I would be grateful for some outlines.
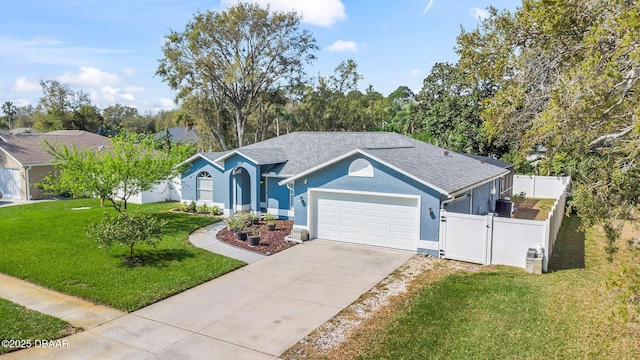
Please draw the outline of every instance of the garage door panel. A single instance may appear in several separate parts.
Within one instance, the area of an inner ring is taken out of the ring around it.
[[[414,228],[410,226],[394,225],[393,223],[390,227],[389,231],[392,233],[404,234],[405,235],[410,235],[414,233]]]
[[[367,218],[379,218],[384,219],[388,218],[388,213],[386,210],[372,209],[365,209],[364,214]]]
[[[386,223],[378,222],[370,222],[368,221],[364,223],[364,229],[367,231],[373,231],[371,232],[378,231],[388,231],[389,229],[387,224]]]
[[[362,223],[358,220],[352,220],[344,219],[340,219],[339,222],[340,227],[343,228],[355,228],[359,229],[362,228]]]
[[[361,216],[363,211],[363,209],[362,208],[350,207],[340,207],[339,209],[339,213],[343,216],[348,215],[352,215]]]
[[[317,192],[316,199],[317,208],[316,219],[318,237],[342,241],[413,250],[416,250],[419,230],[418,204],[419,200],[415,198],[344,193]]]

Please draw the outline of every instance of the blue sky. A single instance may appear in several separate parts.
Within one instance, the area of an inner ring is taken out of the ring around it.
[[[210,1],[196,0],[22,0],[3,3],[0,25],[0,102],[12,101],[17,105],[36,104],[41,96],[40,80],[57,80],[75,89],[89,93],[94,104],[101,108],[118,103],[136,107],[142,112],[173,108],[174,93],[155,75],[164,37],[172,29],[181,32],[196,11],[212,10],[221,11],[235,0]],[[394,1],[358,0],[256,0],[261,3],[271,2],[274,9],[299,11],[303,16],[302,26],[314,33],[320,50],[316,54],[318,59],[306,69],[310,76],[330,75],[341,61],[351,58],[358,64],[358,70],[365,78],[359,83],[362,90],[371,84],[375,90],[387,95],[402,84],[418,92],[434,63],[447,61],[455,62],[457,57],[453,49],[461,27],[472,30],[486,14],[485,10],[489,5],[514,10],[521,2],[501,0],[398,0]]]

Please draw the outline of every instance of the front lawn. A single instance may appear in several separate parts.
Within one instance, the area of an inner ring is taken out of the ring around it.
[[[608,358],[613,359],[640,358],[640,346],[637,341],[640,331],[637,323],[625,324],[616,313],[620,308],[608,284],[619,269],[618,265],[608,263],[603,248],[603,235],[596,230],[580,231],[579,219],[574,216],[565,219],[558,238],[550,266],[551,272],[543,275],[527,274],[521,269],[506,266],[490,267],[479,273],[460,272],[432,282],[427,272],[413,282],[408,293],[395,299],[390,306],[377,313],[337,348],[321,357],[336,359],[517,359],[523,358],[542,359]]]
[[[4,340],[0,346],[0,354],[8,352],[12,350],[36,345],[36,341],[57,339],[68,335],[74,333],[76,329],[66,322],[57,318],[28,309],[22,306],[3,299],[0,299],[0,333],[0,340]]]
[[[91,199],[56,201],[0,208],[0,272],[26,280],[60,292],[77,296],[126,311],[132,311],[221,275],[245,264],[195,247],[188,241],[188,235],[196,229],[215,222],[214,218],[167,212],[176,204],[166,203],[143,205],[130,205],[130,210],[153,214],[169,222],[164,229],[165,236],[156,249],[143,245],[136,246],[136,254],[146,257],[146,262],[130,265],[121,260],[129,254],[127,248],[115,246],[107,252],[98,248],[97,242],[86,237],[85,229],[89,224],[100,220],[105,212],[114,212],[110,207],[99,208],[99,200]]]

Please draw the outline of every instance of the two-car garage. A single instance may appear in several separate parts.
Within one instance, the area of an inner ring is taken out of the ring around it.
[[[338,190],[310,189],[309,223],[311,235],[317,238],[416,251],[420,230],[420,197],[416,196],[379,193],[370,193]]]

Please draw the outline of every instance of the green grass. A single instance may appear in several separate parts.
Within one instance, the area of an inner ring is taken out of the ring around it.
[[[143,255],[147,260],[142,263],[130,265],[121,260],[128,255],[127,248],[116,246],[107,251],[99,249],[96,242],[86,237],[85,229],[89,224],[100,220],[105,212],[113,212],[112,207],[99,208],[99,200],[91,199],[56,201],[0,208],[0,272],[30,281],[48,288],[128,311],[137,309],[221,275],[245,264],[244,263],[194,247],[188,240],[189,232],[216,221],[212,218],[167,212],[174,204],[166,203],[143,205],[130,205],[130,211],[139,211],[153,214],[168,221],[163,239],[155,249],[142,245],[136,246],[136,256]],[[82,207],[91,207],[86,210],[71,210]]]
[[[376,331],[364,336],[354,336],[364,340],[356,347],[364,350],[356,357],[362,359],[516,359],[635,358],[640,358],[640,348],[636,340],[640,334],[637,324],[626,324],[614,315],[617,305],[608,289],[606,279],[618,269],[605,261],[601,235],[596,231],[581,232],[579,220],[575,217],[565,218],[551,262],[551,272],[544,275],[530,275],[520,269],[509,267],[494,267],[478,273],[457,273],[430,284],[416,287],[404,303],[398,305],[390,319]]]
[[[35,340],[47,340],[56,339],[67,335],[75,330],[69,323],[51,316],[43,314],[33,310],[28,309],[22,306],[3,299],[0,299],[0,333],[0,339],[5,340],[14,340],[29,341],[32,345],[35,344]],[[0,354],[8,352],[13,348],[6,346],[0,346]],[[21,343],[22,347],[27,344]]]

